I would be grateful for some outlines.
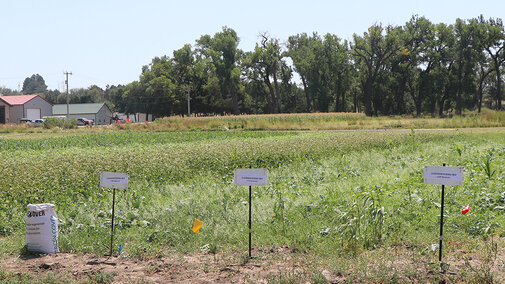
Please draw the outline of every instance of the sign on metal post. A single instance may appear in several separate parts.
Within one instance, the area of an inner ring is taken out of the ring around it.
[[[126,189],[128,186],[128,181],[129,176],[125,173],[105,172],[101,172],[100,177],[100,186],[104,188],[113,188],[112,216],[111,223],[111,235],[110,256],[112,256],[113,243],[114,231],[115,195],[115,189]]]
[[[252,211],[252,186],[256,186],[267,185],[267,169],[235,169],[234,174],[234,184],[238,186],[249,186],[249,258],[251,258],[252,240],[252,217],[251,219]]]
[[[128,186],[128,181],[129,175],[125,173],[105,172],[101,172],[100,179],[100,186],[105,188],[109,188],[126,189]]]
[[[266,185],[267,183],[267,173],[266,169],[235,169],[234,176],[234,184],[238,186],[242,185],[245,186],[255,186]]]
[[[444,162],[443,166],[425,166],[424,173],[424,184],[433,184],[442,185],[441,202],[440,230],[439,247],[439,261],[442,261],[443,230],[444,205],[445,185],[462,185],[463,177],[463,167],[446,167]]]
[[[462,185],[463,175],[463,167],[455,167],[433,166],[425,166],[424,173],[424,183],[427,184],[450,185]]]

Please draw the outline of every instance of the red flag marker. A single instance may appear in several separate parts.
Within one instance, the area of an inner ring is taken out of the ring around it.
[[[463,214],[464,214],[468,213],[470,208],[470,204],[469,204],[460,212]]]

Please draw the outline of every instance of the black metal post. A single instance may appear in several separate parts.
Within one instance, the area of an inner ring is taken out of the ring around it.
[[[441,208],[440,227],[440,231],[439,250],[439,260],[441,263],[442,259],[442,251],[443,233],[443,226],[444,208],[444,201],[445,189],[445,185],[442,185],[441,202]],[[445,163],[443,163],[444,168],[445,167]]]
[[[442,251],[443,233],[443,224],[444,206],[444,191],[445,187],[446,186],[442,185],[441,210],[440,232],[439,249],[439,261],[442,261]]]
[[[113,195],[112,212],[112,216],[111,223],[112,221],[111,230],[111,239],[110,250],[110,254],[108,255],[112,256],[113,243],[114,229],[114,220],[115,214],[114,216],[115,210],[114,212],[115,204],[115,188],[113,188]]]
[[[252,246],[251,242],[252,226],[251,216],[252,208],[252,186],[249,186],[249,258],[251,258],[251,250]]]

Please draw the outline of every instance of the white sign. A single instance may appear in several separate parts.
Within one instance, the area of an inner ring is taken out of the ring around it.
[[[128,186],[128,174],[124,173],[106,172],[101,172],[100,179],[100,186],[105,188],[109,188],[126,189]]]
[[[267,173],[266,169],[235,169],[234,174],[234,184],[236,185],[255,186],[266,185],[267,183]]]
[[[454,167],[432,166],[425,166],[424,173],[424,183],[427,184],[451,185],[462,185],[463,175],[463,167]]]

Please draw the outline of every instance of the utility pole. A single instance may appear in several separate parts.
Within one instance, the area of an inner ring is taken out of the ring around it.
[[[188,117],[192,116],[191,115],[190,106],[190,90],[188,90],[187,95],[187,101],[188,113]]]
[[[190,86],[184,86],[183,88],[187,93],[187,101],[188,117],[192,116],[191,115],[190,106],[190,98],[191,100],[190,96],[191,88]]]
[[[66,87],[66,96],[67,112],[67,119],[69,119],[69,88],[68,79],[68,75],[72,75],[72,72],[65,71],[63,72],[66,77],[65,81]]]

